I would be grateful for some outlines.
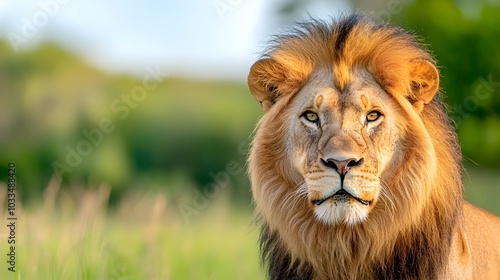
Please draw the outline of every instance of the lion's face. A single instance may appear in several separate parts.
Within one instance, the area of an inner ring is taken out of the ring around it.
[[[271,225],[279,226],[289,209],[306,210],[294,216],[285,216],[295,220],[299,215],[305,222],[313,214],[321,223],[333,225],[385,224],[382,216],[404,218],[410,223],[419,216],[431,191],[431,184],[425,180],[434,176],[436,160],[430,134],[421,115],[425,108],[434,98],[439,86],[439,74],[431,57],[422,49],[406,41],[412,38],[398,32],[369,25],[354,27],[346,38],[342,28],[326,31],[307,30],[296,36],[284,36],[270,52],[251,67],[248,79],[249,89],[256,100],[260,102],[265,112],[259,124],[249,159],[253,196],[259,211]],[[429,176],[417,176],[406,168],[425,164]],[[414,188],[394,187],[403,185],[421,185]],[[420,202],[416,205],[409,206],[412,202]]]
[[[317,219],[328,224],[354,224],[362,222],[367,219],[370,211],[375,205],[379,197],[387,192],[384,186],[383,172],[391,160],[398,142],[398,129],[396,123],[398,113],[391,97],[379,86],[367,71],[359,71],[354,74],[352,82],[340,93],[331,82],[331,71],[319,71],[297,95],[293,103],[289,130],[293,148],[289,153],[294,166],[303,178],[305,183],[301,185],[302,191],[307,190],[307,199],[314,212]]]

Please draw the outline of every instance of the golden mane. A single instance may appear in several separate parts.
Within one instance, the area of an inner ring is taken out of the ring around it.
[[[386,24],[377,24],[362,16],[356,15],[343,18],[330,24],[315,20],[299,25],[298,29],[277,38],[263,58],[252,67],[248,82],[250,89],[266,112],[259,123],[249,158],[249,171],[261,229],[260,243],[263,261],[267,264],[270,279],[436,279],[445,272],[452,240],[452,232],[462,221],[462,158],[456,135],[446,114],[439,96],[427,95],[428,91],[436,91],[422,69],[435,64],[434,58],[418,43],[416,38],[400,29]],[[384,177],[394,204],[384,203],[377,204],[367,221],[358,225],[326,225],[314,219],[305,199],[291,199],[290,194],[300,181],[291,164],[284,159],[287,150],[292,148],[284,136],[291,115],[286,110],[298,91],[305,85],[315,70],[320,68],[331,69],[336,87],[341,91],[350,81],[354,69],[367,69],[373,76],[379,85],[395,99],[405,119],[398,123],[404,150],[399,152],[404,156],[404,160],[387,168]]]

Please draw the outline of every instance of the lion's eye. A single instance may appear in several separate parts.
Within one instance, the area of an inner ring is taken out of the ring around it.
[[[372,111],[368,113],[366,117],[367,122],[372,122],[378,120],[382,114],[380,112],[376,111]]]
[[[303,117],[310,122],[315,123],[317,123],[319,120],[319,118],[317,114],[313,112],[308,111],[303,114]]]

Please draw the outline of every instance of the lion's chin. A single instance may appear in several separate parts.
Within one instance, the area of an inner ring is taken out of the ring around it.
[[[367,220],[368,214],[368,207],[358,202],[350,201],[346,201],[328,200],[320,205],[316,206],[314,212],[317,219],[322,222],[326,224],[335,225],[343,224],[350,225],[354,225],[362,223]]]

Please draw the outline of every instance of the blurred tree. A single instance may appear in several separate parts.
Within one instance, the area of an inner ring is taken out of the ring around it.
[[[170,77],[161,82],[136,107],[129,107],[126,115],[112,111],[113,104],[130,94],[135,87],[142,84],[142,79],[133,77],[111,76],[82,63],[78,58],[54,45],[43,45],[29,52],[16,53],[4,43],[0,42],[0,166],[6,166],[10,162],[15,162],[19,173],[18,180],[22,195],[28,198],[38,198],[55,172],[54,165],[59,168],[63,176],[63,185],[77,184],[98,186],[103,180],[113,185],[112,199],[128,188],[150,186],[166,188],[173,192],[189,192],[194,187],[201,189],[210,187],[218,173],[225,171],[230,163],[240,166],[238,173],[230,176],[227,189],[236,197],[249,199],[248,183],[244,171],[246,147],[260,108],[248,92],[244,84],[227,82],[195,82]],[[110,133],[97,132],[103,120],[108,120],[114,128]],[[7,172],[0,172],[0,181],[5,181]]]
[[[441,0],[437,1],[421,0],[411,4],[399,14],[395,14],[392,19],[394,23],[406,29],[411,30],[423,38],[436,57],[441,67],[441,87],[444,94],[446,103],[450,106],[451,115],[455,121],[465,157],[481,165],[490,166],[499,166],[498,159],[500,152],[500,138],[498,132],[500,128],[500,46],[500,6],[489,4],[485,1],[461,1]]]

